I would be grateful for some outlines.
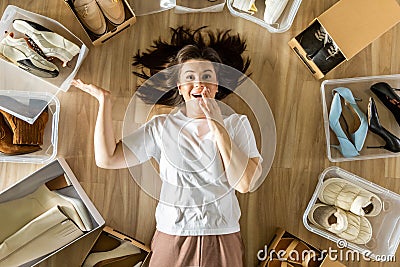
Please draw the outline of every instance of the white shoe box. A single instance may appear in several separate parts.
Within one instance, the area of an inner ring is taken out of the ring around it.
[[[346,247],[362,254],[360,256],[364,255],[378,261],[388,259],[395,255],[400,241],[400,229],[399,225],[400,215],[400,195],[362,178],[355,175],[338,167],[329,167],[320,174],[317,186],[311,199],[303,215],[303,224],[308,230],[332,241],[341,246],[341,249]],[[377,195],[382,201],[383,207],[381,212],[377,216],[369,217],[365,217],[370,221],[372,228],[372,237],[370,241],[363,245],[355,244],[349,241],[345,241],[334,234],[311,223],[307,218],[310,211],[314,204],[319,203],[318,196],[322,188],[322,185],[325,180],[336,177],[343,179],[352,183]],[[336,247],[332,249],[340,249]]]
[[[63,174],[68,178],[72,185],[63,189],[62,194],[81,199],[88,211],[93,225],[93,229],[85,233],[81,236],[63,247],[49,254],[22,265],[23,267],[32,266],[38,266],[46,263],[52,266],[81,266],[84,259],[90,250],[105,224],[104,220],[83,189],[72,171],[64,159],[60,158],[48,164],[6,189],[0,192],[0,203],[17,199],[25,196],[33,192],[41,185]],[[69,252],[62,256],[63,250],[72,249]],[[3,221],[7,219],[0,214],[0,217]],[[71,257],[71,252],[74,252],[73,257]]]

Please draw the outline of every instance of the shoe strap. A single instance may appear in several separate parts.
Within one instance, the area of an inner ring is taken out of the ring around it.
[[[284,256],[287,258],[288,258],[288,257],[292,251],[296,250],[295,249],[298,245],[300,241],[299,240],[294,238],[293,240],[286,249],[285,252]]]

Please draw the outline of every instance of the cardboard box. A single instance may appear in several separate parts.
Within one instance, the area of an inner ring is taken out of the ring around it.
[[[110,251],[114,251],[114,255],[123,242],[127,242],[135,248],[137,248],[140,253],[132,255],[114,257],[114,262],[116,266],[121,267],[130,267],[134,266],[137,267],[141,267],[148,266],[150,255],[151,249],[145,245],[141,242],[116,230],[115,230],[108,226],[105,226],[100,236],[94,245],[89,254],[87,260],[92,253],[100,253],[104,254]],[[108,258],[105,255],[105,260],[110,263],[106,266],[113,266],[112,264],[113,258]]]
[[[106,19],[107,28],[106,33],[100,36],[97,36],[86,29],[84,25],[81,23],[76,11],[75,11],[72,0],[64,0],[69,8],[74,14],[76,18],[86,33],[88,37],[94,45],[100,45],[102,44],[114,36],[128,28],[136,22],[136,18],[135,14],[132,9],[127,0],[122,0],[124,5],[125,17],[125,21],[121,24],[116,26],[112,24]]]
[[[321,253],[322,251],[314,247],[297,237],[284,230],[281,228],[277,228],[276,232],[273,238],[267,247],[267,255],[262,255],[266,258],[264,261],[260,262],[259,267],[264,267],[268,266],[268,262],[274,259],[278,259],[280,256],[282,261],[286,261],[286,257],[290,262],[290,257],[295,258],[299,257],[301,259],[303,253],[299,252],[297,253],[295,250],[288,252],[290,254],[286,256],[281,253],[287,248],[280,248],[279,243],[284,239],[292,239],[301,242],[308,247],[307,252],[313,253],[317,253],[317,259],[320,264],[314,263],[309,266],[320,267],[345,267],[345,265],[337,261],[331,259],[326,252],[323,256]],[[257,256],[261,256],[260,250]]]
[[[386,0],[382,1],[370,0],[341,0],[334,5],[310,23],[309,27],[290,41],[289,45],[307,67],[316,79],[321,79],[327,73],[343,62],[349,60],[355,55],[384,33],[397,24],[400,20],[400,7],[396,0]],[[336,44],[343,57],[337,65],[335,64],[328,70],[321,71],[321,65],[317,66],[312,59],[307,54],[301,44],[301,36],[315,23],[320,24],[325,30],[331,38],[334,44]]]
[[[37,266],[42,264],[45,262],[51,262],[52,266],[81,266],[84,258],[90,250],[94,242],[83,242],[90,238],[98,230],[102,228],[105,224],[104,220],[86,194],[64,159],[58,157],[58,159],[50,163],[6,189],[0,192],[0,203],[18,199],[23,197],[35,191],[40,186],[56,178],[64,175],[69,182],[67,183],[73,185],[61,189],[61,194],[80,199],[83,203],[89,214],[92,225],[92,229],[61,248],[46,255],[26,263],[21,266]],[[74,246],[74,243],[79,243],[79,249],[75,248],[75,253],[74,257],[69,257],[67,261],[65,257],[57,257],[57,255],[62,253],[62,251],[71,246]],[[7,219],[0,214],[3,222]],[[99,230],[97,234],[101,234]]]

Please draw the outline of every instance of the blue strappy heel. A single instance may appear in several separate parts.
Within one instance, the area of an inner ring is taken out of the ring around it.
[[[366,115],[361,111],[357,105],[356,101],[350,89],[344,87],[340,87],[333,90],[334,96],[332,101],[331,106],[329,117],[329,124],[331,128],[336,135],[339,141],[339,146],[333,144],[332,146],[339,150],[344,157],[353,157],[358,156],[364,144],[368,130],[368,124]],[[361,123],[358,129],[354,133],[350,133],[350,137],[352,141],[349,140],[342,128],[339,122],[340,117],[342,112],[342,108],[341,101],[340,96],[347,101],[356,113]]]

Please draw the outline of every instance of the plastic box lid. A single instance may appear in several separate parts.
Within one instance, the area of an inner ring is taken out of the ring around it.
[[[342,248],[346,247],[362,254],[375,260],[384,260],[396,253],[400,240],[400,229],[399,225],[400,213],[400,195],[355,175],[338,167],[329,167],[323,171],[319,177],[318,183],[311,199],[303,215],[303,224],[308,230],[321,236],[335,242]],[[363,188],[377,195],[382,200],[383,206],[381,213],[373,217],[367,217],[372,226],[372,238],[366,245],[358,245],[349,241],[345,241],[329,231],[322,229],[310,223],[307,217],[311,209],[315,203],[320,202],[317,199],[323,183],[325,180],[334,177],[339,177]]]
[[[79,39],[60,23],[50,18],[24,10],[15,6],[9,5],[5,10],[0,21],[0,40],[6,37],[5,32],[13,32],[15,38],[20,38],[25,36],[21,33],[17,32],[12,26],[13,20],[18,19],[26,19],[37,23],[59,34],[78,45],[80,48],[80,53],[69,62],[67,67],[61,67],[62,63],[58,60],[53,63],[57,65],[60,73],[56,78],[42,78],[30,73],[7,61],[0,58],[0,90],[13,91],[26,91],[50,93],[56,95],[59,90],[66,91],[68,90],[72,81],[79,69],[89,50],[80,39]],[[32,124],[44,109],[46,105],[42,105],[42,109],[33,108],[28,114],[18,109],[18,106],[10,110],[10,107],[6,108],[10,111],[17,117]],[[0,109],[6,109],[2,107],[8,103],[0,102]]]

